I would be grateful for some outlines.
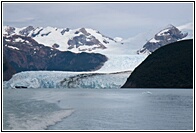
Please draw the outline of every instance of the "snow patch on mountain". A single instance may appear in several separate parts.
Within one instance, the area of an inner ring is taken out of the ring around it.
[[[116,37],[113,39],[117,42],[122,42],[123,40],[124,39],[120,37]]]
[[[154,43],[160,42],[160,40],[156,40],[155,38],[152,38],[152,39],[148,41]]]
[[[7,47],[17,50],[19,50],[19,48],[12,46],[7,46]]]

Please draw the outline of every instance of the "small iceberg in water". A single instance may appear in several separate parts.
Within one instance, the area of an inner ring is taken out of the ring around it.
[[[148,91],[144,92],[141,93],[143,94],[152,94],[152,92]]]

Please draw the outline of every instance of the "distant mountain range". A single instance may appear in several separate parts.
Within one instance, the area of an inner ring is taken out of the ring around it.
[[[35,40],[37,43],[62,51],[71,51],[76,53],[81,52],[89,52],[94,51],[98,49],[106,49],[108,45],[117,44],[122,44],[117,42],[120,40],[121,41],[119,38],[114,39],[106,36],[102,34],[98,31],[88,28],[69,29],[69,28],[60,29],[52,27],[45,27],[47,28],[39,27],[35,28],[32,26],[25,27],[21,28],[10,27],[8,26],[4,26],[4,30],[3,35],[9,39],[9,37],[15,36],[14,40],[10,38],[11,40],[9,41],[18,42],[24,42],[25,37],[31,38]],[[15,35],[19,35],[17,39]]]
[[[174,42],[191,36],[192,30],[192,25],[182,25],[179,29],[174,26],[170,26],[158,33],[151,39],[146,43],[144,38],[149,38],[150,34],[142,34],[126,39],[119,37],[112,38],[102,34],[98,31],[93,29],[87,28],[70,29],[68,28],[42,27],[36,27],[30,26],[19,28],[8,26],[3,26],[3,50],[4,64],[7,74],[4,74],[6,80],[10,79],[13,74],[21,71],[44,70],[73,71],[94,71],[99,69],[103,66],[105,62],[109,60],[114,62],[117,55],[121,59],[121,63],[113,63],[107,66],[115,65],[115,72],[119,71],[126,71],[131,69],[123,70],[121,68],[128,68],[121,65],[126,65],[128,61],[133,62],[137,64],[142,61],[145,57],[137,57],[137,52],[141,54],[150,53],[162,46],[174,41]],[[141,50],[137,50],[144,44],[145,44]],[[188,34],[183,31],[187,31],[188,26]],[[132,58],[128,58],[128,56],[123,55],[128,55]]]
[[[3,26],[3,36],[7,38],[6,42],[7,41],[18,42],[23,43],[27,37],[32,39],[38,43],[61,51],[70,51],[76,53],[85,52],[92,53],[92,52],[108,54],[118,53],[123,54],[130,54],[132,50],[135,53],[142,54],[146,53],[148,54],[154,51],[160,47],[170,43],[184,39],[191,39],[193,35],[193,24],[188,22],[188,24],[177,27],[170,25],[165,28],[161,30],[157,34],[153,35],[155,33],[149,33],[137,35],[135,37],[131,37],[126,39],[119,37],[112,38],[103,34],[96,30],[89,28],[84,28],[72,29],[68,28],[42,27],[36,27],[30,26],[19,28],[8,26]],[[143,45],[143,48],[140,47]],[[16,35],[18,35],[17,37],[16,39]]]

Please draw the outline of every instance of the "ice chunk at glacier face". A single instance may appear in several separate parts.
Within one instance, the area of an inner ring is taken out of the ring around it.
[[[28,88],[97,88],[95,89],[102,88],[119,88],[123,85],[130,74],[132,72],[128,71],[127,72],[111,73],[106,73],[82,72],[70,72],[50,71],[26,71],[28,72],[23,72],[15,74],[9,81],[4,81],[4,88],[16,88],[16,86],[22,86]]]
[[[55,71],[27,71],[25,72],[21,72],[14,75],[13,76],[9,81],[4,81],[4,85],[3,83],[4,88],[16,88],[16,86],[21,86],[29,88],[59,88],[60,86],[60,82],[63,78],[68,77],[68,76],[78,74],[76,73],[65,72]]]

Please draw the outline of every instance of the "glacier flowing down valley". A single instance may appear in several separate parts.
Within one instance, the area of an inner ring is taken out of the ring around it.
[[[148,55],[109,55],[108,53],[107,58],[108,56],[108,60],[102,67],[102,68],[96,71],[86,72],[79,72],[57,71],[27,71],[18,73],[14,75],[13,76],[9,81],[4,81],[3,86],[5,88],[89,88],[94,89],[101,88],[99,89],[106,88],[119,88],[124,84],[131,73],[147,56]]]
[[[51,71],[25,71],[27,72],[22,72],[14,75],[9,81],[4,81],[4,88],[93,88],[97,89],[112,88],[120,88],[130,74],[131,73],[130,71],[115,73],[96,73],[88,72],[90,73],[75,72],[71,72]]]

